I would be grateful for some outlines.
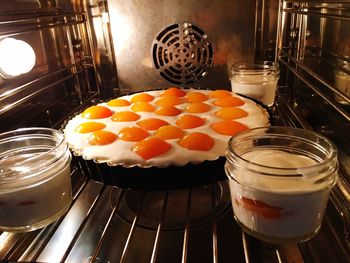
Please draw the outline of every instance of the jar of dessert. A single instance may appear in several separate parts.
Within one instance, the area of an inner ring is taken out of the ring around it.
[[[228,177],[234,216],[239,225],[249,234],[259,239],[272,243],[302,242],[311,239],[320,229],[323,216],[329,197],[330,192],[337,180],[338,165],[336,147],[326,138],[313,132],[296,128],[272,126],[253,129],[245,131],[231,138],[229,142],[226,157],[225,170]]]
[[[232,91],[239,94],[244,95],[257,100],[261,102],[267,106],[272,106],[274,103],[277,88],[277,84],[279,77],[279,65],[276,63],[268,61],[262,61],[264,62],[246,63],[246,62],[234,64],[231,70],[231,85]]]
[[[337,68],[334,72],[334,79],[335,87],[344,94],[348,97],[350,97],[350,75],[346,72]],[[349,73],[350,69],[350,62],[346,61],[342,61],[338,63],[339,67],[344,69],[348,71]],[[340,96],[336,94],[335,98],[339,103],[344,104],[350,104]]]
[[[71,155],[62,133],[56,130],[47,128],[25,128],[7,132],[0,134],[0,231],[16,232],[29,231],[46,226],[61,217],[69,208],[72,200],[70,170]]]

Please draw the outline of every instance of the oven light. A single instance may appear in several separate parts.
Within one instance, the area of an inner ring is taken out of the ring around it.
[[[7,78],[11,78],[30,71],[34,67],[36,59],[35,53],[33,49],[29,44],[24,41],[11,38],[5,38],[0,41],[0,73],[2,77]]]
[[[109,16],[107,12],[103,12],[101,13],[102,17],[102,22],[105,23],[109,23]]]

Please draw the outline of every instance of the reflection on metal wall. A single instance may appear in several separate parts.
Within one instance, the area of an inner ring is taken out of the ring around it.
[[[167,87],[172,84],[167,83],[158,73],[153,64],[151,51],[152,43],[159,32],[164,28],[175,23],[189,22],[199,26],[206,34],[213,47],[214,64],[206,77],[197,84],[202,88],[229,88],[228,68],[233,62],[254,58],[255,13],[256,1],[227,1],[195,0],[189,1],[153,0],[143,1],[139,0],[133,1],[109,0],[108,4],[109,8],[110,19],[118,72],[119,85],[122,93],[150,89]]]
[[[339,165],[339,181],[331,193],[328,211],[333,211],[331,216],[327,215],[324,225],[329,224],[332,229],[332,234],[323,241],[315,239],[310,241],[307,247],[303,245],[299,246],[305,254],[306,262],[308,257],[318,257],[319,261],[326,260],[331,257],[327,254],[328,247],[331,242],[333,247],[348,254],[349,250],[349,233],[350,211],[349,207],[350,185],[350,171],[349,167],[350,159],[350,147],[348,136],[350,125],[350,64],[349,53],[350,49],[349,40],[350,1],[321,1],[281,1],[280,9],[281,17],[279,32],[279,61],[285,79],[279,83],[287,87],[280,92],[285,101],[289,101],[289,107],[299,116],[301,127],[313,130],[329,138],[337,145]],[[317,253],[309,256],[306,251],[308,247],[318,246]],[[348,255],[341,257],[345,262],[349,262]]]
[[[88,23],[90,27],[89,36],[90,45],[92,46],[94,62],[95,72],[100,89],[102,98],[104,99],[109,98],[119,93],[117,85],[117,75],[115,63],[115,59],[112,46],[112,42],[110,34],[110,26],[107,2],[98,0],[90,0],[85,3],[85,6],[87,14]],[[80,7],[77,3],[78,9]]]
[[[6,119],[7,127],[1,127],[0,130],[12,129],[17,127],[41,125],[58,127],[67,114],[74,111],[74,107],[79,107],[85,103],[90,103],[91,99],[99,97],[99,87],[95,81],[95,71],[93,65],[93,53],[87,35],[88,28],[85,12],[75,9],[69,1],[27,0],[15,0],[13,1],[2,1],[0,8],[0,43],[4,49],[6,43],[27,43],[23,46],[29,46],[34,54],[35,61],[26,61],[27,55],[23,54],[17,49],[10,45],[4,50],[0,50],[5,55],[1,55],[0,78],[0,119]],[[11,69],[12,64],[17,69],[24,62],[33,62],[33,67],[15,74]]]

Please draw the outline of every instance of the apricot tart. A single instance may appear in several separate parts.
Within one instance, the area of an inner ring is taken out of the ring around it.
[[[183,166],[190,163],[195,164],[216,160],[224,155],[228,141],[235,134],[246,129],[269,125],[269,115],[265,109],[251,100],[226,90],[214,90],[184,89],[173,87],[165,90],[146,91],[124,96],[95,105],[88,108],[68,121],[64,129],[67,142],[74,153],[86,160],[93,160],[98,163],[106,163],[110,166],[137,167],[156,167]]]

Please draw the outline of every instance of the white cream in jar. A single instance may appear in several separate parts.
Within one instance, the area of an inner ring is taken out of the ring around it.
[[[334,72],[334,82],[335,86],[339,91],[343,92],[346,96],[350,96],[350,75],[345,72],[338,69],[337,68]],[[349,103],[340,96],[336,95],[335,97],[337,101],[343,104],[347,104]],[[350,66],[349,62],[344,62],[339,65],[347,70],[350,70]]]
[[[245,226],[253,231],[267,236],[271,235],[287,239],[297,236],[307,236],[314,233],[320,227],[323,214],[328,198],[330,189],[324,190],[322,184],[315,187],[312,181],[295,179],[283,181],[277,180],[273,181],[268,178],[260,177],[248,177],[245,183],[251,187],[247,190],[234,180],[230,180],[231,198],[235,216]],[[264,165],[276,167],[295,168],[303,166],[315,165],[317,163],[310,158],[277,150],[261,150],[254,152],[250,152],[242,156],[245,160]],[[236,174],[240,181],[244,180],[244,173],[240,174]]]
[[[70,174],[70,164],[71,156],[62,133],[53,129],[41,128],[27,128],[0,134],[0,168],[1,172],[0,183],[0,229],[4,231],[15,232],[30,231],[47,225],[58,219],[61,216],[70,208],[72,197]]]
[[[268,106],[272,106],[274,102],[275,97],[277,88],[277,84],[279,77],[279,69],[278,64],[271,62],[266,61],[261,63],[240,63],[233,65],[231,72],[231,87],[233,92],[244,95],[256,99],[264,104]]]
[[[324,212],[329,198],[329,194],[336,181],[337,171],[337,165],[336,156],[333,147],[327,148],[327,143],[320,143],[321,147],[325,147],[326,156],[322,156],[322,149],[317,150],[317,145],[315,144],[315,151],[312,150],[313,141],[307,141],[302,139],[303,130],[295,129],[297,133],[293,136],[294,128],[280,127],[253,129],[249,138],[248,133],[232,138],[225,169],[228,176],[232,203],[235,218],[239,225],[248,233],[262,240],[274,243],[299,242],[312,238],[320,229]],[[310,139],[310,132],[306,131],[306,140]],[[235,149],[239,152],[239,156],[235,154]]]

